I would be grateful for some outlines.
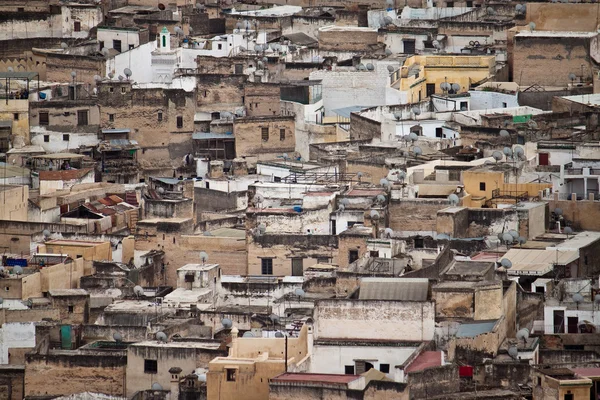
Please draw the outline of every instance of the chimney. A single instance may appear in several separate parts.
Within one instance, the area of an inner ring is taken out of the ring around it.
[[[209,174],[210,178],[216,179],[219,178],[223,177],[223,171],[224,165],[223,161],[215,160],[210,162],[210,170]]]
[[[170,399],[173,400],[177,400],[179,397],[179,387],[180,375],[182,371],[182,369],[178,367],[173,367],[169,369],[169,373],[171,374],[170,389]]]

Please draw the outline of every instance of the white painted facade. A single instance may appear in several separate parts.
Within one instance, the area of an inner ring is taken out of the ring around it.
[[[267,41],[267,31],[241,30],[237,33],[216,36],[208,40],[194,42],[190,44],[192,49],[198,51],[197,55],[217,57],[226,57],[238,54],[246,50],[253,53],[255,50],[254,46],[258,44],[265,44]]]
[[[396,137],[400,140],[405,136],[410,134],[411,128],[417,125],[422,128],[422,136],[425,137],[435,139],[459,139],[459,133],[445,126],[445,121],[435,120],[409,120],[407,121],[398,121],[396,124]],[[441,138],[437,136],[440,128],[443,136]]]
[[[121,42],[121,48],[120,52],[125,52],[139,46],[140,44],[140,35],[138,29],[116,28],[99,27],[97,31],[97,39],[99,42],[103,42],[103,47],[109,49],[115,49],[116,40]]]
[[[517,93],[511,94],[492,91],[485,91],[473,90],[469,91],[470,97],[470,110],[484,110],[519,107],[518,98]]]
[[[598,329],[600,326],[600,311],[592,303],[588,302],[587,304],[583,304],[579,307],[582,309],[576,309],[575,304],[571,303],[568,307],[566,305],[558,306],[544,306],[544,334],[554,334],[554,311],[564,311],[564,324],[560,333],[567,333],[567,322],[568,318],[578,318],[578,323],[585,321],[589,321]]]
[[[99,142],[98,135],[95,133],[72,133],[48,131],[42,126],[31,127],[31,144],[34,145],[41,146],[47,153],[68,152],[70,150],[77,149],[82,146],[96,146]],[[47,136],[49,141],[45,142],[45,136]]]
[[[105,76],[112,72],[117,76],[124,74],[124,69],[127,68],[131,69],[132,73],[131,79],[139,83],[145,83],[152,82],[153,71],[151,63],[152,61],[152,52],[156,49],[157,45],[156,41],[151,41],[128,51],[123,52],[107,60],[106,65],[106,71]]]
[[[4,365],[9,364],[9,350],[12,348],[34,348],[36,344],[35,335],[35,324],[32,322],[16,322],[14,323],[3,323],[0,332],[0,365]]]

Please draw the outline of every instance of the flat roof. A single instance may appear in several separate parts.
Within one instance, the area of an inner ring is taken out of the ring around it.
[[[26,79],[30,80],[40,75],[36,72],[0,72],[0,79]]]
[[[429,281],[427,278],[363,278],[360,283],[359,300],[386,300],[409,301],[426,301],[428,297]]]
[[[592,38],[597,36],[598,32],[574,31],[555,31],[523,30],[518,32],[515,36],[520,37],[557,37],[580,38]]]
[[[187,264],[176,270],[179,271],[207,271],[214,268],[219,266],[219,264]]]
[[[32,158],[41,159],[80,159],[85,157],[84,155],[71,153],[55,153],[51,154],[46,154],[42,155],[32,156]]]
[[[54,289],[49,291],[50,296],[53,297],[78,296],[87,296],[88,294],[87,290],[81,289]]]
[[[271,379],[271,381],[278,382],[308,382],[331,383],[342,383],[346,384],[360,378],[360,375],[340,374],[330,374],[308,373],[285,373],[275,377]]]
[[[491,332],[498,321],[498,320],[482,322],[461,324],[456,334],[456,338],[471,338],[479,335],[485,333]]]
[[[148,340],[144,341],[130,344],[130,347],[150,347],[173,348],[209,349],[214,350],[219,349],[222,343],[207,342],[185,341],[167,342],[163,342],[156,340]]]
[[[556,246],[560,250],[578,250],[591,244],[600,239],[600,232],[585,231],[576,234],[570,237]],[[546,249],[551,249],[550,247]]]

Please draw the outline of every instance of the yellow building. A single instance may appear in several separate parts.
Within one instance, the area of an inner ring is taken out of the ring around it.
[[[287,351],[288,371],[300,371],[310,359],[310,353],[312,333],[312,326],[304,325],[297,338],[255,338],[245,337],[237,338],[238,330],[234,327],[231,332],[232,336],[232,343],[228,357],[218,357],[209,362],[209,370],[207,374],[207,395],[208,399],[236,400],[240,399],[251,400],[269,400],[269,379],[279,375],[285,372],[285,355]]]
[[[484,166],[463,172],[463,182],[465,190],[468,195],[462,199],[462,205],[468,207],[480,207],[485,205],[490,206],[489,201],[495,198],[502,198],[502,203],[507,203],[516,202],[515,198],[524,197],[535,197],[539,195],[540,191],[552,187],[552,184],[542,183],[520,183],[513,177],[506,176],[504,171],[494,170],[495,166]]]
[[[407,102],[412,103],[420,101],[433,94],[445,94],[440,85],[445,82],[451,84],[455,83],[461,86],[458,92],[467,92],[473,85],[482,83],[487,79],[494,76],[495,70],[495,57],[491,56],[432,55],[415,55],[407,59],[400,71],[400,85],[399,90],[407,93]]]
[[[42,253],[65,254],[74,259],[83,258],[84,262],[84,275],[90,275],[92,272],[92,267],[93,261],[112,261],[112,251],[110,242],[97,242],[89,241],[67,240],[51,240],[42,245],[39,246],[38,251]]]

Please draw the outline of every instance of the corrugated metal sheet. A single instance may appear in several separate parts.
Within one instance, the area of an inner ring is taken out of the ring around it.
[[[429,285],[428,279],[424,278],[362,278],[360,286],[359,299],[364,300],[386,300],[409,301],[425,301],[428,299]]]
[[[464,324],[460,325],[456,335],[457,338],[471,338],[479,335],[485,333],[491,332],[493,329],[497,321],[496,320],[490,321],[485,322],[468,324]]]
[[[543,275],[551,271],[554,265],[566,265],[578,259],[579,256],[577,251],[543,250],[519,249],[511,249],[502,257],[512,261],[512,266],[508,271],[508,275]]]

